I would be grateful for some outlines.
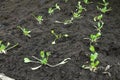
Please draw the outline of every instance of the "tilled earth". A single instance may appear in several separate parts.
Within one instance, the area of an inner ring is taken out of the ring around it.
[[[72,15],[72,13],[71,12],[75,10],[78,0],[70,0],[66,3],[62,0],[0,0],[0,39],[4,41],[5,42],[9,42],[13,44],[19,43],[19,46],[15,48],[8,51],[7,54],[0,54],[0,73],[3,73],[17,80],[120,80],[120,8],[120,0],[109,0],[112,11],[109,12],[104,15],[104,20],[105,24],[102,30],[102,36],[100,40],[99,38],[98,45],[97,43],[96,48],[99,53],[100,66],[101,68],[95,73],[88,70],[85,70],[80,67],[87,61],[89,61],[89,41],[84,39],[84,38],[89,37],[90,34],[95,32],[93,17],[101,13],[96,9],[97,3],[98,0],[93,0],[93,3],[87,5],[83,3],[82,4],[87,10],[82,13],[82,18],[73,21],[73,24],[66,25],[60,24],[58,24],[54,22],[55,20],[64,21],[65,19],[69,19]],[[43,66],[39,69],[35,71],[33,71],[29,68],[37,66],[37,64],[25,64],[23,60],[25,56],[26,57],[30,57],[34,55],[34,56],[39,57],[39,54],[40,50],[50,51],[52,55],[51,55],[49,59],[49,63],[54,64],[55,64],[61,61],[66,58],[71,58],[71,60],[66,64],[53,68],[51,68],[47,66]],[[53,29],[58,33],[65,33],[69,34],[69,38],[63,38],[59,40],[57,40],[57,44],[55,45],[51,45],[51,43],[54,39],[55,37],[49,32]],[[32,38],[25,37],[22,33],[17,27],[18,25],[23,26],[27,28],[32,31],[31,34]],[[50,16],[48,13],[48,8],[54,6],[55,3],[58,3],[60,5],[61,9],[60,11],[56,10],[54,14]],[[40,25],[31,14],[39,15],[43,15],[44,21]],[[103,74],[104,71],[102,67],[106,67],[107,65],[111,66],[109,70],[107,72],[111,74],[111,76],[107,74]]]

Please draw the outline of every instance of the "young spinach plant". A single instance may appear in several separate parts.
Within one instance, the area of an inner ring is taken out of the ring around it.
[[[77,7],[76,12],[73,12],[73,18],[80,18],[81,17],[81,13],[83,12],[83,10],[87,11],[85,10],[87,9],[82,6],[80,1],[79,1],[77,6],[75,7]]]
[[[35,17],[35,18],[39,23],[40,24],[41,24],[43,20],[43,16],[40,16],[40,15],[36,17],[33,13],[33,17]]]
[[[30,33],[32,32],[26,28],[23,28],[19,26],[16,27],[18,28],[22,31],[25,36],[30,37],[31,37]]]
[[[94,21],[96,22],[97,21],[102,21],[103,18],[103,14],[101,14],[99,15],[94,17]]]
[[[97,58],[98,58],[98,54],[95,50],[94,46],[92,45],[90,45],[90,48],[89,48],[91,52],[90,57],[90,65],[83,65],[82,68],[86,69],[90,69],[88,70],[95,72],[97,69],[100,62],[99,61]]]
[[[36,60],[32,60],[26,57],[25,59],[24,57],[24,63],[36,63],[41,64],[39,66],[31,68],[32,70],[36,70],[43,66],[44,65],[46,65],[50,67],[55,67],[61,65],[62,65],[68,62],[69,59],[70,61],[70,58],[67,58],[65,59],[61,62],[57,64],[53,65],[49,64],[48,61],[50,54],[51,56],[50,52],[40,51],[40,55],[41,59],[38,58],[34,56],[31,56]]]
[[[101,36],[102,35],[101,32],[99,32],[95,34],[90,34],[90,37],[88,38],[83,38],[86,39],[90,40],[90,45],[92,43],[96,43],[97,41]]]
[[[8,50],[15,48],[17,45],[18,47],[18,43],[10,47],[10,43],[8,42],[5,46],[5,43],[4,45],[2,40],[0,40],[0,54],[4,53],[5,54],[6,54]]]
[[[55,37],[54,41],[52,41],[52,44],[56,44],[56,40],[57,40],[63,37],[69,37],[69,35],[67,34],[63,34],[59,33],[61,34],[56,34],[54,30],[51,30],[51,35],[52,33]]]
[[[100,8],[101,7],[97,6],[97,9],[101,11],[103,13],[105,13],[112,10],[111,8],[108,8],[109,2],[106,2],[106,0],[103,0],[103,3],[98,3],[104,7]]]
[[[54,8],[50,7],[48,10],[48,12],[51,16],[53,14],[55,10],[60,10],[60,6],[56,3]]]

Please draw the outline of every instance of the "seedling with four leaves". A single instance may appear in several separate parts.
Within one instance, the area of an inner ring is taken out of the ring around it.
[[[53,14],[55,10],[60,10],[60,6],[56,3],[54,8],[50,7],[48,10],[48,12],[51,16]]]
[[[10,43],[8,41],[7,45],[3,44],[3,42],[4,41],[0,40],[0,54],[4,54],[2,53],[6,54],[8,50],[15,48],[17,45],[18,47],[18,43],[10,47]]]
[[[69,35],[67,34],[63,34],[59,33],[61,34],[56,34],[54,30],[51,30],[51,35],[52,33],[55,37],[54,42],[53,40],[52,44],[56,44],[56,40],[57,40],[63,37],[69,37]]]
[[[50,54],[51,56],[50,52],[40,51],[40,55],[41,59],[38,58],[34,56],[31,56],[36,60],[32,60],[26,57],[25,59],[24,57],[24,63],[36,63],[41,64],[39,66],[31,68],[32,70],[36,70],[43,66],[44,65],[46,65],[50,67],[55,67],[61,65],[62,65],[68,62],[69,59],[70,61],[70,58],[67,58],[65,59],[61,62],[57,64],[53,65],[49,64],[48,61]]]
[[[26,28],[23,28],[19,26],[16,27],[18,28],[22,31],[25,36],[30,37],[31,37],[30,33],[32,32]]]

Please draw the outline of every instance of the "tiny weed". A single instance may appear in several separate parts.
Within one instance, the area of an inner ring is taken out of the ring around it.
[[[18,44],[18,43],[10,47],[9,48],[10,44],[8,41],[7,45],[3,44],[3,42],[4,41],[0,40],[0,54],[4,53],[5,55],[7,51],[19,45]]]
[[[37,61],[31,60],[28,58],[24,58],[24,63],[37,63],[41,65],[38,66],[30,69],[35,70],[39,68],[43,65],[46,65],[50,67],[54,67],[64,64],[68,62],[67,60],[71,59],[69,58],[64,59],[62,62],[58,63],[60,64],[52,65],[48,64],[48,59],[51,54],[49,53],[51,52],[40,51],[40,55],[41,59],[38,58],[34,56],[31,56]]]
[[[53,14],[55,10],[60,10],[60,6],[56,3],[54,8],[50,7],[48,10],[48,12],[51,16]]]
[[[57,40],[63,37],[68,37],[70,35],[66,34],[63,34],[59,33],[61,34],[56,34],[54,30],[51,30],[51,35],[52,33],[55,37],[54,42],[53,40],[52,44],[56,44],[56,40]]]
[[[22,31],[25,36],[30,37],[31,37],[30,33],[32,32],[28,30],[28,29],[20,27],[21,26],[17,26],[17,28],[18,28]]]
[[[33,15],[35,18],[39,23],[40,25],[42,23],[43,19],[43,17],[41,16],[37,16],[37,17],[34,15]]]

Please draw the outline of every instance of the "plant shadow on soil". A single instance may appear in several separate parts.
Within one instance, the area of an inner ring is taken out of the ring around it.
[[[71,11],[75,10],[77,3],[78,0],[74,1],[75,0],[69,0],[68,3],[65,3],[61,0],[1,0],[0,3],[0,39],[6,42],[9,42],[13,44],[18,43],[19,43],[19,46],[9,51],[8,51],[6,55],[2,54],[0,54],[0,73],[3,73],[17,80],[120,80],[120,8],[120,0],[109,0],[112,11],[104,15],[104,19],[105,25],[102,31],[103,36],[102,37],[99,41],[97,47],[96,45],[96,49],[100,52],[99,53],[100,66],[104,66],[111,65],[111,68],[107,71],[111,73],[111,77],[107,74],[103,74],[102,71],[104,70],[100,70],[96,73],[90,72],[89,70],[85,70],[80,67],[87,61],[89,61],[89,57],[85,55],[90,54],[89,49],[89,41],[83,39],[87,37],[92,33],[95,32],[94,26],[93,17],[99,14],[100,12],[96,10],[96,6],[97,4],[96,0],[93,1],[94,3],[87,5],[83,4],[87,9],[87,11],[82,13],[83,18],[76,20],[75,19],[73,24],[66,25],[53,23],[56,19],[57,20],[63,21],[70,18],[71,15],[72,17]],[[50,51],[52,54],[49,60],[49,63],[54,64],[55,64],[61,61],[66,58],[70,57],[71,59],[67,64],[63,65],[53,68],[47,67],[49,66],[44,66],[39,69],[35,71],[33,71],[29,68],[32,67],[37,66],[37,64],[25,64],[23,61],[24,57],[30,57],[33,55],[39,57],[38,55],[40,51],[41,50]],[[53,29],[59,33],[66,33],[70,35],[70,37],[68,38],[64,38],[60,40],[58,40],[56,45],[51,45],[51,43],[54,39],[54,36],[49,31]],[[22,35],[22,33],[15,27],[18,25],[24,26],[29,29],[33,32],[31,34],[32,38],[28,38]],[[53,6],[56,2],[57,3],[61,6],[61,11],[55,11],[54,15],[50,16],[47,12],[49,7]],[[44,20],[41,25],[36,21],[32,15],[33,14],[38,15],[42,15],[44,19]]]

